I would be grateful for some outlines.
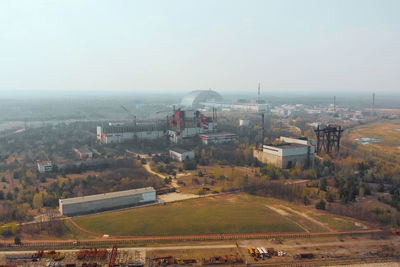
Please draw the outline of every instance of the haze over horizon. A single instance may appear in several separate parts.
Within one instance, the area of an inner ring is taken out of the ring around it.
[[[327,93],[331,92],[346,93],[398,93],[400,81],[400,28],[400,1],[369,1],[361,0],[339,1],[225,1],[93,1],[66,0],[62,1],[16,1],[6,0],[0,2],[0,92],[69,92],[128,92],[145,93],[158,92],[171,93],[211,88],[222,92],[241,93],[249,91],[256,93],[257,84],[261,81],[263,92]]]

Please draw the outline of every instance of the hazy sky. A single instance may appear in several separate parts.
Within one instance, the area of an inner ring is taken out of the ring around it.
[[[256,90],[259,81],[264,91],[310,91],[395,92],[400,91],[400,0],[379,0],[373,1],[363,0],[267,1],[245,0],[241,1],[207,0],[156,1],[114,0],[54,0],[50,1],[30,0],[0,0],[0,90],[121,90],[147,92],[160,90],[164,92],[214,88],[219,91],[237,91]]]

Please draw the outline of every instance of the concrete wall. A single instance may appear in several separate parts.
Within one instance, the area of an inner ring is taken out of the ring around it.
[[[278,156],[290,156],[303,155],[308,153],[308,149],[310,149],[306,146],[297,147],[287,148],[281,148],[276,146],[272,146],[264,145],[263,148],[263,152],[264,152]]]
[[[253,155],[256,158],[260,161],[264,163],[271,164],[284,169],[290,168],[294,168],[297,162],[303,167],[310,167],[314,165],[314,154],[312,153],[308,153],[308,151],[304,151],[306,152],[301,154],[287,155],[281,155],[262,151],[254,150]],[[307,148],[311,149],[311,147]]]
[[[188,151],[181,153],[175,152],[177,151],[170,150],[170,157],[174,160],[182,162],[188,159],[190,160],[195,158],[195,155],[193,151]]]
[[[105,199],[101,199],[93,201],[67,204],[59,202],[59,209],[61,214],[68,216],[73,216],[92,213],[110,210],[139,205],[154,202],[156,201],[156,192],[148,192],[134,195]]]
[[[236,138],[237,137],[227,136],[229,137],[225,136],[221,135],[222,136],[209,136],[208,138],[206,137],[201,137],[203,144],[207,144],[205,145],[212,144],[217,144],[228,143],[233,142]]]
[[[113,133],[103,134],[104,138],[103,139],[104,143],[108,144],[113,143],[120,143],[137,138],[140,140],[152,140],[165,136],[165,132],[163,131],[145,131],[143,132],[133,132],[117,133]]]
[[[52,163],[44,164],[43,165],[39,163],[36,165],[38,166],[38,170],[40,173],[51,172],[53,169],[53,165]]]
[[[280,168],[284,168],[282,166],[282,158],[281,156],[276,154],[268,153],[262,151],[256,150],[254,150],[254,154],[253,152],[254,157],[258,159],[261,162],[274,165]]]

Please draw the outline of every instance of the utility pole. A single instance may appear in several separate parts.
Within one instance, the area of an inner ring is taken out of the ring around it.
[[[375,113],[375,94],[373,91],[372,98],[372,115],[376,114]]]
[[[333,101],[334,113],[336,113],[336,97],[335,95]]]

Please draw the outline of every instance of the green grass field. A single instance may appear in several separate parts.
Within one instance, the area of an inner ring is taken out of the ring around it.
[[[75,218],[74,220],[81,226],[90,231],[102,234],[117,235],[180,235],[203,234],[229,233],[284,232],[304,232],[307,230],[311,232],[322,232],[327,230],[316,224],[295,214],[289,214],[283,215],[267,207],[274,203],[271,199],[241,194],[238,195],[226,195],[189,200],[161,205],[133,209]]]

